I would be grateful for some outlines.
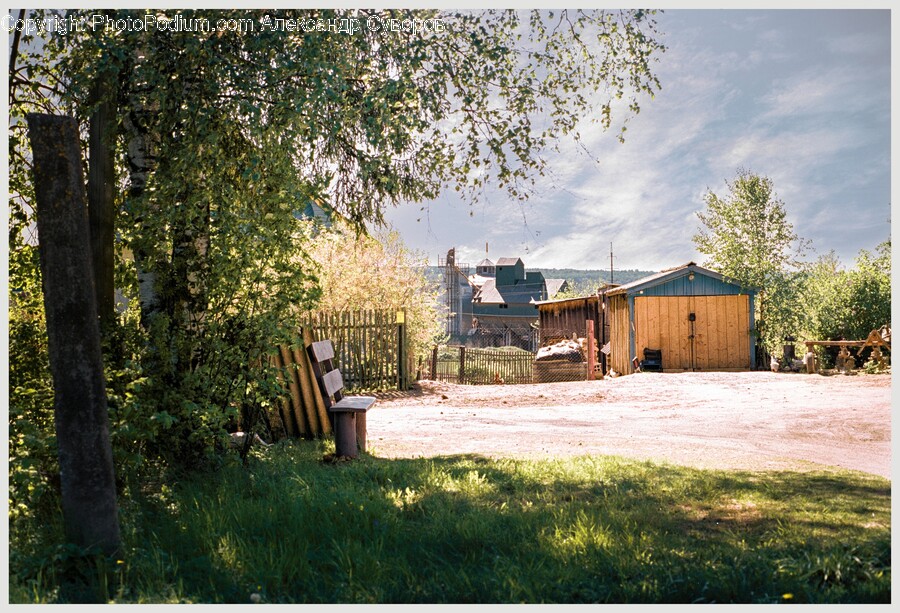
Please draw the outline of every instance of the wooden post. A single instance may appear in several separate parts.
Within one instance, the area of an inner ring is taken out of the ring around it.
[[[594,374],[596,362],[594,330],[594,320],[586,320],[586,335],[587,367],[586,380],[594,380]]]
[[[439,346],[435,345],[432,351],[431,370],[430,376],[431,380],[438,381],[438,370],[437,372],[438,364],[438,347]]]
[[[402,391],[406,389],[407,369],[406,358],[404,349],[405,341],[405,310],[400,310],[396,312],[397,333],[397,389]]]
[[[83,548],[97,546],[108,555],[118,554],[121,545],[117,509],[114,469],[109,432],[107,402],[93,273],[78,127],[75,118],[29,113],[27,120],[33,155],[37,225],[50,365],[54,390],[54,411],[60,471],[61,501],[66,539]]]
[[[459,351],[459,364],[458,377],[457,382],[461,384],[465,382],[465,372],[466,350],[465,346],[460,346]]]
[[[89,156],[90,160],[87,187],[91,252],[98,314],[102,333],[108,335],[110,326],[115,320],[115,288],[114,281],[115,253],[114,244],[116,208],[115,197],[115,185],[116,179],[114,166],[115,146],[117,77],[114,72],[108,69],[97,72],[90,94],[91,101],[96,107],[90,118],[89,133]]]
[[[809,374],[813,374],[817,372],[816,360],[816,356],[814,351],[811,345],[807,345],[807,352],[805,355],[804,360],[808,375]]]
[[[293,409],[294,420],[297,426],[298,431],[301,436],[308,435],[313,437],[315,433],[311,429],[304,415],[303,404],[300,391],[299,382],[299,376],[304,373],[299,373],[293,359],[290,349],[287,345],[280,345],[279,347],[282,363],[285,367],[285,375],[288,381],[288,385],[291,395],[291,405]]]

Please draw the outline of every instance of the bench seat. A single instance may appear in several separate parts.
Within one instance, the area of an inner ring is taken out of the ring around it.
[[[335,441],[335,452],[337,456],[353,458],[358,457],[358,451],[366,451],[366,412],[376,403],[376,398],[369,396],[343,396],[344,385],[341,373],[334,365],[334,349],[330,340],[313,342],[306,348],[327,410],[334,415],[333,422]]]
[[[364,412],[371,408],[377,400],[375,397],[363,396],[347,396],[334,404],[328,409],[332,412]]]

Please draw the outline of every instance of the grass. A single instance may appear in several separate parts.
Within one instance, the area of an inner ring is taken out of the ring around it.
[[[127,603],[546,603],[659,603],[890,602],[890,481],[854,472],[770,473],[708,471],[607,457],[540,460],[488,460],[473,455],[396,461],[367,456],[352,462],[323,463],[326,446],[320,442],[289,442],[255,453],[246,467],[237,464],[124,499],[121,522],[127,549],[121,560],[85,562],[59,546],[61,530],[57,520],[10,528],[10,603],[60,602],[85,597],[65,590],[74,581],[100,600]]]

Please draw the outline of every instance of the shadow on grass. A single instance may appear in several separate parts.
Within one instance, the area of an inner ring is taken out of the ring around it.
[[[525,603],[860,602],[890,602],[890,482],[856,473],[763,473],[708,471],[607,457],[590,457],[537,461],[488,459],[474,454],[418,459],[383,459],[366,455],[354,462],[324,464],[320,444],[294,443],[265,451],[248,464],[185,481],[165,496],[135,504],[127,514],[130,562],[120,578],[119,601],[128,602],[439,603]]]

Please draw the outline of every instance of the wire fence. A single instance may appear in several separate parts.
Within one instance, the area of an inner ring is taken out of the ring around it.
[[[535,342],[536,350],[510,345],[500,345],[510,339],[509,334],[471,334],[467,340],[473,341],[462,344],[452,344],[434,347],[430,363],[423,375],[434,380],[462,384],[523,384],[586,380],[600,376],[596,348],[594,360],[588,360],[588,344],[585,339],[572,339],[557,331],[537,331],[537,339],[547,338],[546,345]]]

